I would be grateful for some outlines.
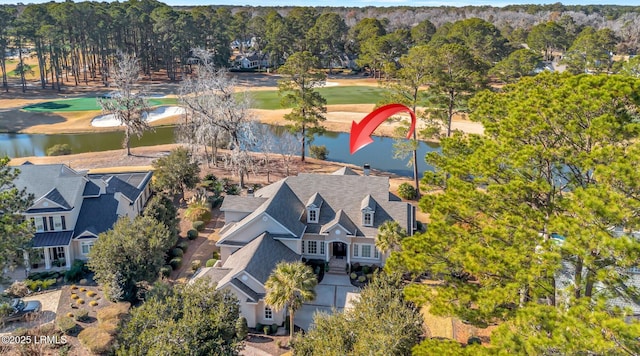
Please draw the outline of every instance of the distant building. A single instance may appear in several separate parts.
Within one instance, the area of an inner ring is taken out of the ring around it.
[[[35,165],[28,162],[16,168],[21,171],[14,183],[18,189],[24,189],[34,196],[33,205],[23,212],[26,219],[31,221],[36,231],[31,244],[38,252],[37,256],[25,256],[28,266],[33,270],[37,269],[70,268],[73,259],[86,260],[89,252],[100,234],[110,229],[119,217],[133,218],[140,214],[151,194],[150,185],[152,171],[129,173],[105,174],[89,174],[75,170],[63,164]]]

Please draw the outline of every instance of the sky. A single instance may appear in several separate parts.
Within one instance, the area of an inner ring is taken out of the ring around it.
[[[499,7],[514,4],[551,4],[559,1],[549,0],[545,1],[525,0],[456,0],[448,1],[426,0],[352,0],[350,1],[338,0],[230,0],[159,0],[170,5],[231,5],[240,6],[244,5],[259,6],[326,6],[339,7],[343,6],[350,7],[381,6],[446,6],[489,5]],[[564,5],[581,5],[604,4],[640,6],[640,0],[560,0]],[[47,2],[51,0],[0,0],[0,4],[14,4],[19,2],[26,4]]]

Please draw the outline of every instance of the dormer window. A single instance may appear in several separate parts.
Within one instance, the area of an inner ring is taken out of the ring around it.
[[[309,208],[307,212],[307,223],[318,223],[318,221],[319,209],[315,208]]]
[[[373,226],[373,212],[363,212],[363,225],[366,226]]]

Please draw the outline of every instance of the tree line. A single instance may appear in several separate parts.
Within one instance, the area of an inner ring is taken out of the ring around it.
[[[154,71],[165,70],[168,80],[178,80],[191,70],[191,49],[196,47],[208,50],[218,66],[228,66],[233,53],[232,42],[240,52],[254,51],[268,54],[273,67],[283,64],[288,57],[297,52],[308,51],[319,59],[321,67],[347,66],[369,69],[374,76],[380,76],[399,65],[397,59],[414,46],[429,42],[433,38],[456,37],[467,45],[482,59],[492,66],[526,43],[531,49],[545,52],[545,59],[550,59],[553,50],[575,53],[570,59],[571,66],[584,71],[586,67],[580,61],[590,61],[602,67],[609,53],[635,54],[640,46],[640,15],[635,8],[608,6],[588,8],[548,6],[525,8],[511,7],[507,10],[489,7],[441,8],[316,8],[306,7],[284,8],[265,8],[220,6],[172,7],[154,0],[131,0],[124,2],[74,2],[0,6],[0,66],[4,89],[8,89],[7,75],[11,72],[20,77],[23,89],[26,85],[25,76],[33,69],[24,63],[25,52],[21,48],[31,48],[37,58],[41,88],[60,89],[62,81],[78,84],[99,80],[108,85],[110,68],[118,51],[129,54],[139,59],[143,72],[148,75]],[[16,60],[10,61],[8,54],[15,54]],[[478,18],[470,23],[470,17]]]

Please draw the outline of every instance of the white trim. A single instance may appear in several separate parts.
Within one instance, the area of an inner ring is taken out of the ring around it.
[[[274,311],[270,306],[265,304],[264,306],[263,313],[263,320],[274,320]],[[270,317],[267,317],[267,308],[270,314],[271,314]]]
[[[346,235],[353,236],[356,234],[351,232],[343,226],[338,222],[337,222],[333,225],[332,225],[328,228],[327,228],[323,234],[330,235],[330,232],[334,230],[337,227],[335,226],[339,227],[346,232]]]
[[[244,222],[244,220],[246,217],[236,223],[236,226],[240,225],[237,229],[227,232],[226,235],[221,238],[216,244],[218,246],[227,240],[232,238],[235,234],[249,227],[253,223],[263,216],[267,216],[278,225],[291,234],[292,236],[297,237],[296,235],[267,213],[263,212],[253,217],[248,221]]]
[[[87,230],[84,231],[72,239],[76,240],[79,239],[81,237],[89,235],[93,236],[93,238],[98,238],[98,235],[95,234]]]
[[[31,209],[38,204],[43,201],[49,202],[58,207],[66,210],[67,212],[67,208],[45,197],[47,195],[57,188],[52,188],[51,190],[42,196],[34,202],[32,206],[27,209],[27,211]],[[34,213],[37,214],[49,214],[47,213]],[[49,209],[54,207],[48,207],[45,209]]]

